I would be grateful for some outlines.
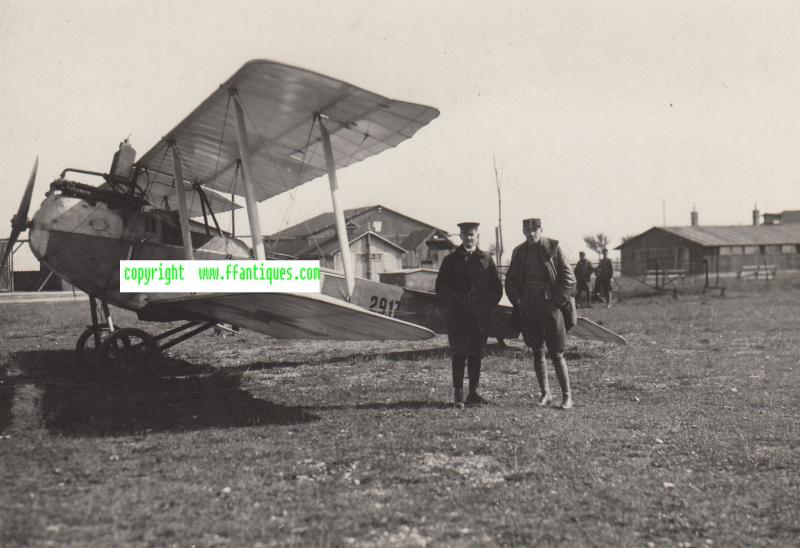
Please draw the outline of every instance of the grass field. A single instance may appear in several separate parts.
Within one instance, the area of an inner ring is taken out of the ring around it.
[[[753,291],[703,297],[633,299],[613,308],[589,310],[587,316],[626,336],[631,346],[617,347],[571,339],[568,354],[576,407],[569,411],[534,407],[535,383],[529,354],[518,340],[508,350],[492,346],[484,363],[484,393],[492,405],[458,411],[451,407],[449,360],[444,336],[421,343],[328,343],[274,340],[252,333],[223,338],[204,334],[176,347],[156,362],[160,375],[95,375],[76,364],[71,348],[87,320],[87,303],[0,305],[0,545],[7,546],[592,546],[797,546],[800,535],[800,336],[800,290],[755,286]],[[116,320],[121,325],[153,328],[120,311]]]

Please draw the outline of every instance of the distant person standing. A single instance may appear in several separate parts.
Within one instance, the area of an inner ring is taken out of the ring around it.
[[[478,390],[483,352],[491,327],[492,311],[502,297],[502,285],[495,265],[490,255],[477,247],[477,229],[480,223],[472,222],[458,223],[462,244],[443,260],[435,284],[435,291],[445,305],[447,312],[448,339],[452,354],[452,376],[455,406],[464,408],[463,383],[465,366],[467,367],[469,380],[469,391],[466,404],[483,404],[487,401],[479,395]]]
[[[602,256],[595,271],[596,279],[595,292],[602,297],[607,307],[611,307],[612,301],[612,281],[614,274],[614,268],[611,260],[607,257],[608,253],[607,249],[603,247]]]
[[[545,345],[549,353],[562,393],[561,409],[568,409],[573,406],[567,365],[564,355],[566,340],[566,329],[563,308],[571,305],[570,293],[575,285],[575,277],[556,240],[542,237],[542,224],[539,218],[523,220],[523,232],[527,241],[514,248],[505,284],[506,293],[519,316],[522,334],[525,342],[533,351],[534,368],[540,391],[539,406],[547,405],[552,399],[545,362]]]
[[[576,282],[576,294],[575,298],[579,305],[582,293],[586,293],[586,303],[588,307],[591,307],[591,299],[590,280],[595,268],[587,258],[585,252],[581,251],[579,254],[579,260],[576,264],[574,271]]]

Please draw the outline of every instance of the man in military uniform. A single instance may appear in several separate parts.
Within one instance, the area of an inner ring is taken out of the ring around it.
[[[524,341],[533,351],[534,368],[540,391],[539,406],[547,405],[552,399],[545,362],[545,345],[549,353],[562,393],[561,409],[568,409],[573,406],[567,365],[564,355],[566,342],[565,307],[571,307],[570,291],[575,287],[575,277],[558,245],[558,241],[542,237],[542,224],[539,218],[523,220],[523,232],[527,241],[514,249],[505,284],[506,292],[519,317]]]
[[[595,272],[596,277],[595,292],[601,295],[607,307],[611,307],[612,299],[612,282],[614,271],[612,261],[607,257],[608,251],[606,248],[602,248],[602,258],[599,262],[598,266]]]
[[[581,295],[585,293],[587,302],[587,306],[591,308],[591,293],[589,284],[594,268],[591,263],[586,257],[585,252],[581,251],[579,254],[579,260],[576,264],[574,271],[577,285],[576,286],[576,301],[580,302]]]
[[[468,369],[469,391],[465,403],[472,404],[487,403],[478,393],[482,354],[491,328],[492,311],[502,296],[502,287],[496,267],[490,255],[477,248],[477,229],[480,224],[473,222],[458,223],[462,245],[443,260],[436,281],[435,290],[446,309],[448,339],[452,354],[452,375],[455,405],[460,408],[464,408],[463,383],[465,365]]]

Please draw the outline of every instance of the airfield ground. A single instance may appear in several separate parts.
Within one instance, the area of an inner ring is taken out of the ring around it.
[[[95,375],[76,365],[71,347],[87,321],[87,303],[33,303],[0,305],[0,541],[1,546],[537,546],[797,546],[800,531],[800,284],[754,283],[746,290],[719,295],[632,299],[610,309],[594,309],[585,315],[625,335],[631,346],[621,348],[571,339],[568,354],[577,406],[569,412],[534,407],[534,380],[529,356],[517,340],[510,349],[491,348],[484,369],[484,393],[493,404],[459,411],[452,408],[445,337],[419,343],[328,343],[272,340],[252,332],[225,338],[203,334],[154,361],[159,375]],[[127,313],[119,313],[117,323],[150,328]]]

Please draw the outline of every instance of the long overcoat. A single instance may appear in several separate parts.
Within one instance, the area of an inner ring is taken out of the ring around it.
[[[503,290],[495,264],[489,254],[477,249],[472,253],[467,253],[462,245],[444,259],[440,268],[436,281],[435,290],[445,308],[448,331],[451,334],[463,334],[478,333],[489,336],[492,329],[492,311],[501,298]]]

